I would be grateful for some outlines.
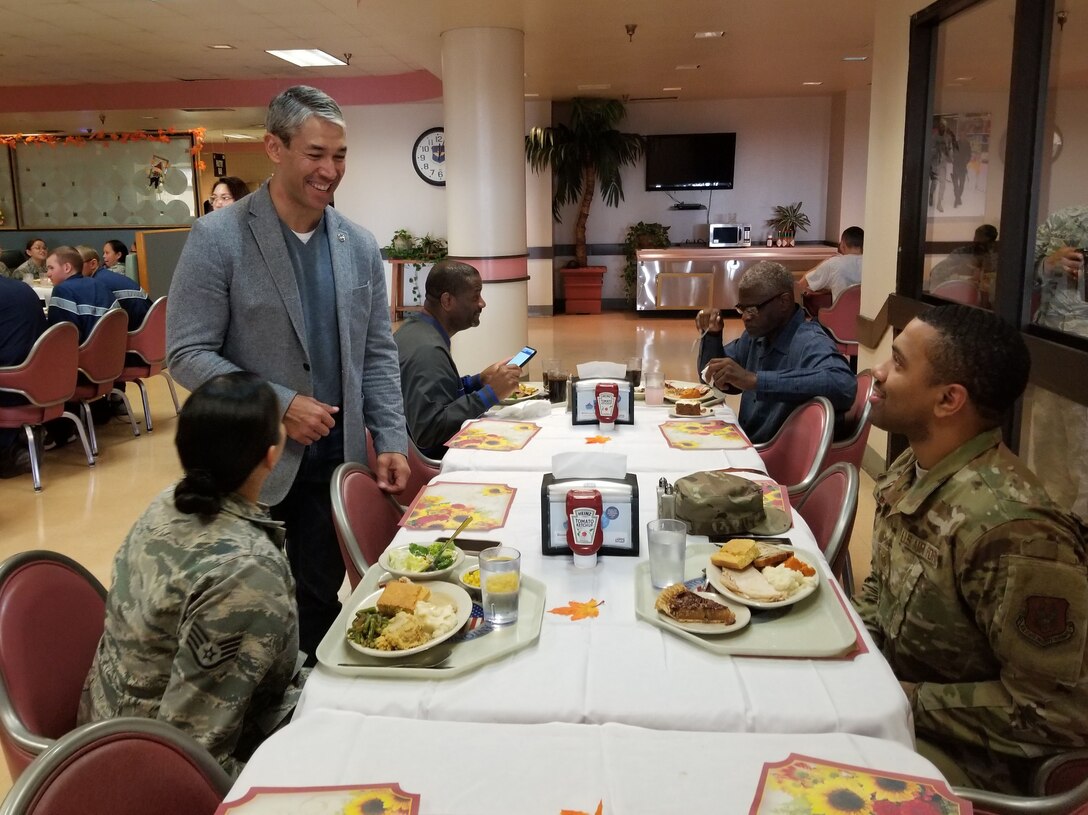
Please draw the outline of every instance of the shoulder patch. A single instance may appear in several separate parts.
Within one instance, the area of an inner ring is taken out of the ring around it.
[[[213,640],[199,623],[195,623],[191,628],[186,640],[186,646],[191,650],[198,665],[206,670],[211,670],[235,658],[239,652],[243,637],[242,632],[219,637]]]
[[[1065,598],[1034,595],[1026,598],[1024,606],[1015,620],[1017,628],[1024,637],[1039,647],[1046,647],[1063,642],[1071,638],[1074,632],[1074,623],[1068,619],[1069,603]]]

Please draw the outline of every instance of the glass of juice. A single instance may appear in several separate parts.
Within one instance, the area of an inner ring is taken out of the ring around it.
[[[518,598],[520,586],[520,552],[513,547],[498,546],[483,550],[479,555],[480,573],[480,581],[484,619],[493,625],[500,626],[516,622],[518,617]]]

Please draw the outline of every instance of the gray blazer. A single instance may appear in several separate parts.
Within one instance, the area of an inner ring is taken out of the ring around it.
[[[167,318],[168,363],[173,377],[191,390],[215,375],[241,369],[255,373],[271,382],[284,413],[296,393],[313,396],[302,306],[293,266],[266,184],[236,204],[196,220],[186,242],[170,285]],[[325,209],[336,287],[336,306],[342,361],[343,406],[335,419],[343,423],[346,461],[366,461],[365,427],[371,430],[377,452],[407,452],[407,440],[396,346],[392,337],[383,266],[375,237],[331,208]],[[261,499],[273,505],[285,498],[298,470],[304,446],[289,439],[282,458],[264,486]]]

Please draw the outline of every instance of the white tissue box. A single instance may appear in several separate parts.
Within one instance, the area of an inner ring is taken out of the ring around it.
[[[596,424],[595,399],[596,384],[603,382],[615,382],[619,387],[619,397],[615,424],[634,424],[634,393],[632,383],[622,379],[600,378],[581,379],[573,378],[571,382],[570,401],[573,425]]]
[[[638,488],[636,476],[629,473],[622,479],[589,478],[567,479],[556,479],[552,473],[543,475],[541,492],[542,504],[542,554],[547,555],[571,555],[566,536],[569,521],[566,516],[566,494],[573,489],[595,489],[601,492],[603,540],[599,555],[639,556],[639,524]]]

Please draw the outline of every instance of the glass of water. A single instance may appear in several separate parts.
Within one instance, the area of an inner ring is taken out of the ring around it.
[[[480,581],[484,619],[494,625],[499,626],[516,622],[518,617],[518,598],[520,586],[520,552],[513,547],[498,546],[483,550],[479,555]]]
[[[648,522],[647,529],[651,583],[656,588],[660,589],[683,582],[686,550],[687,525],[684,521],[671,519],[659,519]]]

